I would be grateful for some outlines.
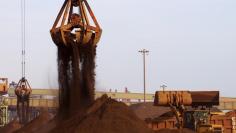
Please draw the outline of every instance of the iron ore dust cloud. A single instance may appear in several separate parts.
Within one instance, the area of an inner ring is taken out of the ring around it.
[[[58,76],[59,84],[59,116],[63,117],[67,117],[66,115],[68,114],[72,116],[75,112],[80,111],[80,113],[82,113],[81,111],[85,111],[87,107],[93,103],[94,99],[95,74],[95,64],[96,46],[94,46],[92,41],[93,39],[90,40],[88,44],[84,45],[79,45],[75,43],[71,42],[70,47],[66,47],[65,45],[57,45],[58,47],[58,72],[59,78]]]

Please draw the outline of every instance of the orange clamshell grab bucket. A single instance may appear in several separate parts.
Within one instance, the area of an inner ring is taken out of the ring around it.
[[[102,30],[99,25],[91,9],[86,0],[66,0],[63,5],[57,17],[51,30],[50,31],[52,39],[57,46],[63,45],[66,46],[70,46],[71,44],[84,45],[88,44],[92,44],[96,46],[100,39],[101,38]],[[93,25],[91,23],[92,21]],[[76,11],[78,12],[73,12]]]

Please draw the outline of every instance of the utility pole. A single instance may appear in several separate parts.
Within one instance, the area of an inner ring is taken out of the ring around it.
[[[146,93],[146,62],[145,57],[148,52],[149,54],[149,51],[145,49],[143,49],[139,51],[143,56],[143,78],[144,92],[144,104],[146,101],[146,95],[145,97]]]
[[[161,85],[163,86],[160,86],[163,90],[164,93],[166,87],[168,86],[165,85]]]

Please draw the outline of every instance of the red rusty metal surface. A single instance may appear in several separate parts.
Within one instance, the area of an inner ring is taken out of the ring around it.
[[[212,124],[218,124],[223,126],[224,128],[224,133],[233,133],[233,131],[235,132],[236,130],[234,131],[236,124],[235,126],[236,122],[235,124],[236,111],[231,111],[229,112],[224,115],[215,115],[211,117],[210,122]]]
[[[166,120],[162,121],[163,120],[155,121],[146,121],[149,128],[151,128],[155,131],[163,129],[178,129],[175,127],[176,121],[177,120],[173,117],[174,118],[167,118]]]
[[[223,115],[215,115],[211,116],[210,121],[211,124],[215,124],[222,125],[224,129],[224,133],[235,133],[236,131],[236,130],[234,130],[236,126],[236,122],[234,121],[233,123],[233,119],[236,120],[235,118],[236,116],[236,111],[231,111]],[[149,128],[151,128],[155,131],[168,128],[169,129],[176,129],[175,124],[176,124],[176,120],[174,116],[172,117],[165,117],[153,119],[147,119],[146,122]]]
[[[192,102],[192,106],[210,106],[219,105],[219,91],[191,91],[190,94],[191,92]]]

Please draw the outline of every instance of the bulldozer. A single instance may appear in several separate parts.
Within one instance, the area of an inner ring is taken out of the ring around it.
[[[176,126],[178,129],[187,128],[195,131],[198,133],[223,133],[223,126],[221,125],[211,124],[210,121],[212,115],[217,115],[217,113],[211,111],[210,109],[212,106],[219,105],[219,92],[217,91],[192,91],[194,92],[186,91],[157,91],[155,95],[154,105],[157,106],[166,106],[170,107],[176,118],[177,124],[176,122]]]
[[[210,124],[210,121],[209,123],[212,114],[214,114],[214,112],[209,112],[209,110],[205,110],[201,109],[203,110],[194,110],[190,111],[186,110],[184,113],[185,116],[183,118],[184,126],[182,127],[193,129],[198,133],[223,133],[223,127],[222,125],[214,124]]]

